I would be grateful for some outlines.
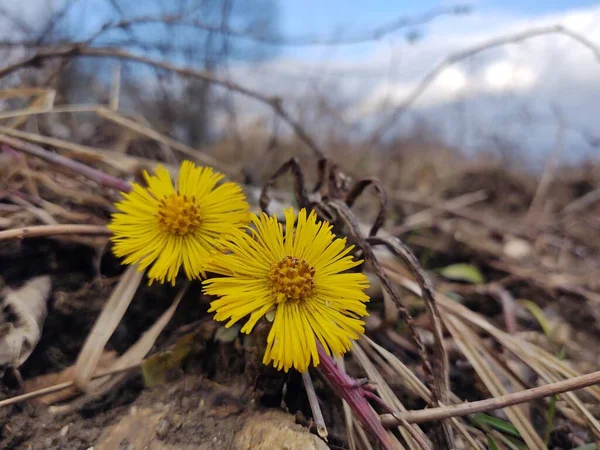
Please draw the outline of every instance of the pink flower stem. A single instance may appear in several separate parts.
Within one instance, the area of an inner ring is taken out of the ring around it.
[[[374,411],[367,400],[367,391],[359,380],[354,379],[341,371],[319,342],[317,340],[317,346],[320,362],[317,368],[335,391],[350,407],[364,428],[378,440],[384,450],[393,450],[396,448],[393,444],[386,430],[382,425],[379,415]]]

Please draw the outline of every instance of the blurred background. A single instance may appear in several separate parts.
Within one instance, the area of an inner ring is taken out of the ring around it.
[[[577,164],[598,154],[600,135],[595,126],[600,106],[600,55],[596,45],[600,39],[600,6],[596,2],[563,0],[521,2],[490,0],[463,2],[429,1],[420,2],[372,0],[368,5],[358,1],[216,0],[179,0],[138,2],[129,0],[2,0],[0,4],[2,62],[6,66],[38,51],[72,43],[88,47],[125,51],[180,66],[202,70],[269,97],[280,96],[288,110],[323,147],[334,147],[360,156],[392,148],[453,149],[466,156],[483,155],[516,167],[539,172],[554,151],[559,162]],[[205,80],[186,77],[160,67],[108,56],[41,59],[3,76],[3,87],[35,85],[56,89],[55,103],[106,103],[118,77],[121,113],[142,113],[153,127],[193,147],[205,149],[228,138],[242,154],[242,145],[275,134],[282,139],[294,137],[267,104]],[[47,121],[53,132],[84,142],[98,136],[89,126],[75,128],[68,121],[88,118],[51,115]],[[107,130],[102,139],[111,140]]]

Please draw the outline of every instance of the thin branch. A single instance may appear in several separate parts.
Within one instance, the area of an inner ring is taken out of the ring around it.
[[[393,110],[390,114],[376,129],[368,140],[365,151],[378,145],[384,135],[396,122],[421,96],[434,82],[441,74],[447,68],[462,60],[466,59],[484,51],[503,46],[516,43],[533,38],[547,35],[558,34],[566,36],[590,50],[596,59],[600,62],[600,48],[587,38],[561,25],[557,25],[535,28],[491,39],[465,50],[452,54],[431,70],[409,94],[401,104]]]
[[[0,141],[17,150],[39,158],[51,163],[59,165],[70,169],[74,172],[82,175],[89,179],[93,180],[102,185],[125,192],[129,192],[132,186],[127,182],[99,171],[88,166],[58,154],[50,152],[36,145],[27,143],[15,138],[10,137],[4,134],[0,134]]]
[[[16,15],[11,13],[4,7],[0,5],[0,15],[14,24],[18,28],[26,35],[30,35],[34,33],[32,26],[24,21]],[[10,33],[11,30],[4,30],[5,32],[7,31]]]
[[[211,23],[189,18],[190,13],[158,16],[142,16],[110,22],[103,25],[85,41],[92,42],[110,30],[121,29],[127,29],[135,25],[156,24],[195,28],[212,33],[217,33],[226,36],[254,41],[262,44],[276,46],[332,46],[351,45],[380,40],[386,36],[401,30],[426,24],[437,18],[445,16],[458,16],[470,13],[471,9],[469,4],[462,4],[448,7],[440,7],[413,17],[400,16],[387,23],[371,29],[355,32],[344,37],[338,35],[332,36],[313,35],[295,36],[271,36],[267,34],[260,34],[262,30],[257,30],[250,27],[246,29],[236,29],[229,26],[220,24],[216,25]],[[31,42],[27,41],[19,42],[8,41],[0,43],[0,45],[23,46],[30,46]]]
[[[69,224],[59,224],[57,225],[41,225],[0,231],[0,241],[12,239],[20,239],[45,236],[68,235],[76,234],[97,235],[110,235],[111,233],[105,226],[95,225]]]
[[[319,158],[324,157],[324,153],[304,129],[299,122],[292,118],[289,112],[283,107],[281,98],[268,96],[249,89],[233,81],[219,78],[208,72],[187,67],[183,67],[167,62],[129,52],[121,49],[89,47],[81,44],[72,44],[64,46],[45,48],[12,64],[0,69],[0,79],[20,69],[34,65],[45,59],[62,58],[89,57],[124,59],[150,65],[156,67],[176,73],[181,76],[199,79],[218,85],[241,94],[258,101],[270,107],[287,123],[302,142]]]
[[[381,416],[382,424],[386,427],[396,427],[404,420],[409,423],[421,423],[440,420],[503,408],[558,394],[577,390],[600,383],[600,371],[598,371],[565,380],[489,399],[465,403],[458,405],[404,412],[398,412],[393,414],[385,414]]]

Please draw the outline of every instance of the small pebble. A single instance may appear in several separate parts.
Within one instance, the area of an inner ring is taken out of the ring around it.
[[[156,434],[159,439],[164,439],[167,435],[169,432],[171,425],[169,421],[165,419],[161,419],[157,425],[156,430]]]

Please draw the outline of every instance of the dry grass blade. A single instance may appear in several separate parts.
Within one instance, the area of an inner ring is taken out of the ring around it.
[[[392,229],[390,234],[397,235],[405,233],[425,224],[432,222],[432,219],[444,213],[444,211],[448,209],[455,210],[486,200],[488,196],[486,192],[482,190],[472,192],[456,197],[444,202],[443,207],[429,207],[406,218],[401,225]]]
[[[392,390],[378,371],[360,346],[354,345],[352,348],[352,355],[363,368],[370,382],[374,384],[380,397],[385,403],[391,407],[401,411],[406,411],[405,407],[395,395]],[[398,430],[406,442],[410,450],[430,449],[431,445],[428,443],[428,439],[423,432],[418,426],[409,425],[398,427]],[[426,445],[421,445],[424,440]],[[395,437],[390,433],[391,438]],[[400,448],[404,448],[399,444]]]
[[[47,58],[69,58],[85,56],[91,57],[124,59],[138,62],[176,73],[182,76],[202,80],[225,88],[251,98],[268,106],[284,121],[290,126],[298,137],[313,153],[317,157],[324,157],[324,153],[304,129],[299,122],[292,118],[288,111],[283,107],[281,98],[275,97],[269,97],[257,92],[253,91],[230,80],[219,78],[208,72],[186,67],[182,67],[163,61],[141,55],[134,54],[121,49],[115,48],[85,47],[85,45],[78,44],[48,49],[26,57],[10,65],[0,69],[0,79],[15,71]]]
[[[482,317],[438,292],[438,301],[441,308],[452,317],[458,317],[462,323],[468,323],[488,333],[502,345],[538,374],[545,383],[559,382],[562,377],[570,378],[582,375],[573,369],[565,362],[547,352],[541,348],[502,331],[495,327]],[[572,408],[579,412],[595,435],[600,437],[600,424],[590,411],[586,408],[572,391],[562,394]],[[386,269],[389,277],[414,293],[420,294],[420,290],[417,284],[399,273],[393,264],[388,264]],[[597,400],[600,398],[599,386],[588,386],[583,389]],[[566,414],[570,414],[561,404],[557,404],[557,409]]]
[[[383,357],[385,361],[402,381],[402,384],[408,388],[413,393],[431,405],[432,401],[431,392],[405,364],[400,361],[397,357],[387,350],[374,342],[366,336],[362,336],[359,342],[365,348],[369,347],[374,349],[377,353]],[[450,422],[470,446],[473,450],[481,450],[481,447],[469,433],[466,427],[461,421],[454,417],[451,417]],[[461,399],[451,393],[452,401],[456,403],[461,403]]]
[[[95,112],[100,116],[106,119],[116,123],[124,128],[132,130],[141,135],[152,139],[170,147],[180,152],[201,163],[213,166],[230,174],[234,171],[229,167],[225,167],[222,163],[208,155],[204,154],[199,151],[180,142],[159,133],[152,129],[123,116],[103,106],[99,106]]]
[[[13,130],[7,127],[0,126],[0,131],[4,134],[28,141],[51,146],[59,150],[67,150],[69,153],[64,156],[73,156],[75,160],[83,160],[87,162],[96,164],[101,163],[121,173],[130,175],[135,173],[142,168],[149,169],[155,167],[157,161],[141,157],[126,155],[119,152],[87,146],[56,138],[44,136],[34,133],[18,130]],[[164,163],[164,166],[171,171],[175,171],[175,167]],[[56,112],[55,108],[52,112]]]
[[[123,354],[117,360],[110,368],[116,370],[136,364],[140,364],[145,357],[150,351],[161,332],[170,321],[183,297],[189,288],[190,283],[187,280],[177,293],[171,305],[162,314],[150,328]]]
[[[84,391],[88,391],[88,385],[95,370],[107,342],[121,320],[133,298],[144,276],[144,272],[139,272],[137,265],[128,267],[116,286],[86,339],[77,359],[74,380],[78,388]]]
[[[189,288],[189,282],[186,282],[183,287],[179,290],[172,304],[162,314],[150,328],[122,355],[112,364],[108,372],[113,372],[118,374],[115,376],[107,376],[103,378],[97,377],[89,383],[89,392],[83,396],[64,406],[51,407],[50,412],[61,414],[69,413],[104,394],[114,388],[117,384],[121,382],[126,375],[126,369],[129,367],[135,367],[139,366],[150,351],[159,335],[172,318],[181,300]]]
[[[35,115],[41,114],[69,112],[91,112],[139,135],[144,136],[164,145],[171,147],[183,154],[200,163],[210,165],[229,174],[237,173],[233,168],[224,166],[221,162],[183,143],[162,134],[148,127],[107,108],[103,105],[71,105],[67,107],[50,109],[30,108],[0,113],[0,119],[7,118],[26,118]],[[2,133],[13,135],[22,139],[28,139],[40,143],[55,145],[60,143],[63,148],[74,150],[80,149],[89,150],[97,150],[90,147],[55,138],[38,135],[33,133],[16,130],[10,127],[0,127]]]
[[[450,315],[446,322],[447,327],[462,352],[467,358],[491,394],[495,396],[500,396],[507,393],[506,389],[497,374],[500,365],[493,363],[493,359],[484,357],[485,353],[485,349],[480,340],[476,335],[469,331],[467,327],[456,317]],[[544,450],[545,446],[542,439],[535,431],[530,421],[519,407],[510,407],[505,409],[506,414],[511,422],[517,429],[529,448],[533,450]]]
[[[110,176],[98,170],[84,164],[69,159],[61,155],[49,152],[40,147],[19,140],[8,136],[5,134],[0,134],[0,141],[20,151],[72,170],[107,187],[111,187],[118,190],[127,191],[130,189],[130,185],[124,181]]]
[[[374,236],[366,240],[373,245],[383,245],[398,258],[404,262],[421,288],[422,296],[433,327],[434,341],[433,376],[434,389],[433,394],[439,404],[449,404],[450,395],[449,382],[449,365],[447,353],[444,345],[443,334],[443,322],[436,302],[433,288],[429,279],[421,267],[417,259],[410,249],[398,239],[393,237],[378,237]],[[441,429],[445,436],[443,440],[449,444],[453,442],[453,437],[452,432],[448,424],[442,422]]]

